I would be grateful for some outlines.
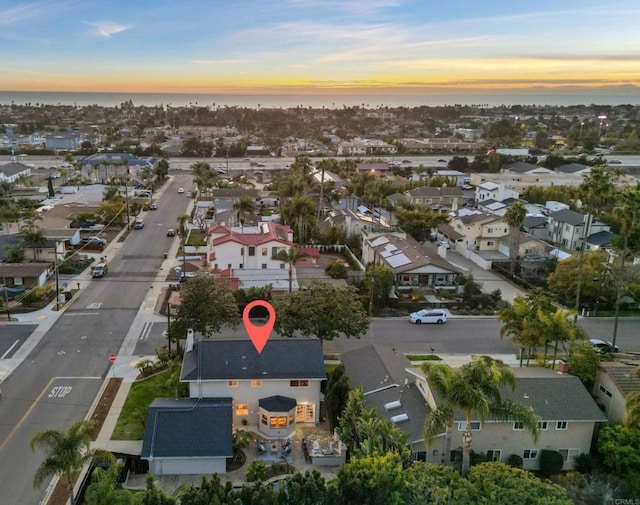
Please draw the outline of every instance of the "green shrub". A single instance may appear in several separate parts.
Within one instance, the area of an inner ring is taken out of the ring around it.
[[[264,462],[258,460],[254,460],[248,465],[246,477],[249,482],[264,481],[267,475],[267,468]]]
[[[517,454],[513,454],[508,457],[507,462],[508,465],[515,468],[522,468],[523,466],[523,458]]]
[[[348,270],[344,263],[338,260],[335,260],[326,265],[325,270],[325,274],[334,279],[345,278],[347,277]]]
[[[540,460],[540,472],[543,476],[547,478],[553,475],[555,475],[561,472],[564,462],[562,455],[558,451],[548,450],[545,449],[541,451]]]
[[[574,457],[575,464],[574,466],[575,470],[582,474],[591,474],[594,469],[594,463],[593,459],[591,455],[586,453],[584,453]]]

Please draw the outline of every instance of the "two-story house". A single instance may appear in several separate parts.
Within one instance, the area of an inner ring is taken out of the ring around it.
[[[232,457],[232,440],[234,426],[246,425],[248,430],[255,430],[266,438],[286,438],[292,435],[297,425],[314,426],[319,420],[321,382],[326,379],[321,343],[318,339],[271,338],[259,354],[249,339],[215,340],[194,340],[193,332],[189,331],[180,380],[189,384],[189,398],[155,400],[148,410],[141,457],[149,462],[150,472],[156,475],[224,473],[226,459]]]
[[[389,228],[390,225],[387,219],[377,211],[372,211],[364,206],[360,206],[356,209],[335,209],[329,212],[327,216],[319,227],[323,230],[333,227],[343,227],[347,235],[359,234],[364,230],[369,230],[385,228]]]
[[[572,470],[575,464],[574,457],[590,451],[596,423],[605,423],[607,419],[578,378],[571,375],[559,374],[547,368],[511,368],[517,379],[515,390],[505,388],[501,393],[503,397],[530,407],[539,418],[539,436],[537,442],[521,423],[500,421],[495,419],[473,419],[471,424],[473,439],[472,450],[477,454],[484,454],[488,461],[506,461],[513,454],[523,457],[523,469],[534,470],[539,468],[541,451],[547,449],[559,452],[564,460],[563,470]],[[461,458],[463,442],[462,438],[466,427],[466,419],[460,410],[454,413],[454,426],[451,442],[451,453],[445,456],[447,462],[453,463]],[[443,400],[429,385],[428,380],[421,371],[415,371],[415,385],[422,393],[430,408],[434,411]],[[445,446],[445,434],[432,442],[432,446],[442,451]]]
[[[604,231],[610,231],[609,225],[592,219],[589,215],[582,214],[569,209],[564,209],[548,214],[548,231],[549,235],[548,240],[555,245],[562,247],[569,250],[580,250],[586,238],[593,234]]]
[[[593,390],[593,395],[596,401],[606,414],[610,422],[623,422],[625,417],[626,407],[626,398],[629,393],[633,392],[640,391],[640,374],[636,373],[637,366],[618,362],[611,362],[601,366],[597,373]]]
[[[271,283],[274,291],[283,291],[288,290],[289,269],[286,264],[277,258],[279,251],[287,251],[293,244],[293,233],[290,227],[272,222],[264,222],[254,226],[235,227],[223,226],[212,226],[207,232],[208,259],[211,273],[215,274],[226,271],[226,277],[238,279],[238,286],[245,289],[252,286],[260,287]],[[295,272],[293,267],[292,284],[293,289],[298,289]]]
[[[480,203],[487,200],[492,200],[501,202],[507,199],[519,199],[519,192],[502,184],[500,184],[490,181],[486,181],[476,186],[475,195],[476,202]]]
[[[430,208],[433,210],[447,212],[456,210],[462,206],[464,202],[464,193],[460,187],[435,187],[424,186],[405,191],[404,193],[411,204],[418,205],[422,205]]]

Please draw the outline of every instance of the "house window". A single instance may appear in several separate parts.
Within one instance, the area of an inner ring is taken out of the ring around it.
[[[261,414],[261,423],[266,426],[268,423],[268,419],[266,415],[265,414]]]
[[[536,459],[538,455],[538,453],[537,449],[525,449],[523,453],[523,459]]]
[[[244,256],[244,247],[241,247],[240,250],[240,255],[243,256]]]
[[[261,268],[263,269],[267,269],[267,264],[263,264],[265,263],[261,264]]]
[[[548,428],[548,422],[546,421],[542,421],[538,422],[538,429],[541,430],[547,430]]]
[[[272,252],[271,254],[274,259],[278,254],[278,247],[272,247]]]
[[[256,250],[255,246],[249,246],[248,251],[248,255],[251,256],[255,256],[256,254]]]
[[[22,277],[14,277],[13,280],[14,286],[22,286],[24,283],[24,281]]]
[[[263,247],[262,249],[261,247],[261,252],[262,256],[267,256],[268,254],[268,249],[267,247]]]
[[[296,407],[296,422],[314,422],[315,418],[314,417],[314,404],[298,404]]]
[[[214,265],[214,269],[218,270],[216,269],[218,269],[218,265],[216,262]]]
[[[284,269],[285,268],[285,264],[283,263],[281,263],[280,266],[281,269]]]
[[[239,269],[243,269],[243,265],[241,262],[239,265]]]
[[[251,386],[254,387],[261,387],[262,385],[262,381],[260,380],[252,380],[251,382]]]
[[[566,430],[568,426],[568,422],[566,421],[558,421],[556,424],[556,430]]]
[[[237,387],[238,385],[238,381],[236,380],[229,380],[228,382],[228,386],[231,387]]]
[[[492,241],[488,241],[487,244],[487,246],[493,246],[494,244],[494,242]]]
[[[490,228],[487,228],[487,233],[491,233],[490,234],[494,232],[494,229],[492,227],[488,227]]]
[[[599,390],[607,396],[607,397],[612,398],[612,393],[608,390],[602,385],[599,385]]]
[[[524,423],[522,422],[514,422],[513,425],[513,430],[519,431],[524,430]]]
[[[293,413],[289,415],[289,424],[290,426],[294,424],[295,422],[295,413],[294,415]]]
[[[580,455],[581,452],[580,449],[559,449],[558,452],[562,455],[564,463],[565,462],[566,462],[573,458]]]
[[[239,416],[244,416],[249,414],[249,411],[248,404],[237,404],[236,407],[236,415]]]
[[[283,416],[274,416],[270,417],[270,422],[269,427],[273,429],[279,428],[283,428],[287,426],[287,417]]]
[[[499,462],[501,459],[501,450],[488,450],[487,453],[487,461],[492,462]]]
[[[307,380],[291,380],[290,383],[290,387],[308,387],[309,383],[309,381]]]
[[[471,429],[471,431],[480,431],[481,429],[481,423],[477,421],[473,421],[470,423]],[[458,422],[458,431],[465,431],[466,427],[466,422]]]
[[[228,264],[228,267],[226,268],[231,269],[232,268],[232,264]]]

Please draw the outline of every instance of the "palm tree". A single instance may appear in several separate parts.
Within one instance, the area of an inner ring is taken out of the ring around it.
[[[614,176],[612,172],[606,167],[602,166],[593,166],[589,174],[584,176],[583,182],[579,188],[587,203],[588,210],[593,212],[597,218],[608,207],[615,193]]]
[[[544,362],[546,366],[547,350],[547,342],[554,341],[554,352],[552,366],[554,370],[557,358],[558,346],[560,342],[564,343],[576,337],[578,327],[572,323],[569,312],[559,308],[554,312],[549,312],[542,310],[538,310],[538,317],[542,324],[543,328],[542,334],[545,352],[544,355]]]
[[[286,224],[295,225],[296,237],[296,241],[301,244],[307,243],[310,229],[315,223],[315,203],[309,196],[296,196],[290,203],[282,208],[282,215]]]
[[[523,356],[525,348],[528,348],[527,359],[527,366],[528,366],[532,348],[536,347],[542,343],[540,338],[543,338],[543,325],[540,318],[540,312],[551,312],[554,308],[549,297],[539,290],[534,290],[525,297],[516,297],[512,305],[499,313],[498,318],[503,324],[499,334],[501,338],[507,335],[511,336],[513,342],[520,345],[520,367],[522,367]]]
[[[506,422],[510,421],[522,423],[537,441],[539,420],[532,408],[502,397],[502,389],[507,387],[514,391],[517,379],[510,368],[502,362],[486,356],[478,356],[455,371],[447,365],[422,365],[430,387],[438,393],[442,399],[440,404],[428,414],[424,424],[423,432],[425,440],[430,441],[445,430],[445,455],[450,454],[451,435],[455,418],[454,414],[456,410],[462,411],[466,424],[463,436],[463,451],[462,474],[466,475],[469,471],[472,442],[472,422],[477,420],[483,422],[489,419]]]
[[[237,217],[243,231],[243,228],[247,215],[255,213],[256,209],[256,205],[254,200],[246,194],[242,194],[239,199],[235,201],[232,207],[237,213]]]
[[[75,423],[66,431],[49,430],[36,433],[32,438],[30,443],[32,450],[41,449],[45,452],[45,458],[37,469],[33,481],[34,487],[38,487],[48,479],[57,476],[63,476],[70,496],[71,504],[75,504],[73,493],[74,481],[81,469],[95,458],[100,460],[113,462],[114,458],[112,454],[105,451],[98,451],[90,448],[91,439],[94,426],[92,422],[83,420]]]
[[[520,230],[526,218],[527,211],[525,205],[520,201],[514,201],[505,213],[505,220],[509,226],[509,238],[510,243],[509,247],[510,267],[510,272],[512,276],[515,274],[515,270],[517,258],[519,252],[520,240]]]
[[[308,256],[307,253],[299,252],[295,246],[290,246],[288,250],[280,250],[277,255],[276,259],[285,263],[289,264],[288,272],[289,290],[289,294],[293,293],[292,292],[292,285],[293,271],[295,266],[298,261]]]

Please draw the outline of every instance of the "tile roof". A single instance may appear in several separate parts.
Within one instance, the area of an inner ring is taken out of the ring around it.
[[[205,457],[229,457],[233,456],[232,437],[232,398],[199,399],[195,398],[183,398],[179,399],[155,399],[147,411],[142,451],[141,455],[143,459],[164,458]]]
[[[185,353],[183,364],[181,380],[186,381],[204,380],[299,379],[325,379],[326,375],[322,350],[320,340],[313,338],[275,338],[271,337],[259,355],[249,339],[215,340],[200,340],[195,343],[192,351]]]
[[[292,241],[288,239],[291,232],[291,227],[271,222],[260,223],[257,227],[232,228],[227,226],[216,226],[208,230],[207,234],[218,233],[224,233],[226,234],[213,239],[212,244],[215,248],[215,246],[229,242],[235,242],[244,245],[258,245],[272,241],[276,241],[288,246],[292,245]]]
[[[632,373],[637,367],[636,363],[632,366],[627,365],[619,366],[604,366],[604,371],[610,376],[620,392],[624,396],[631,392],[640,391],[640,374],[636,374]]]

